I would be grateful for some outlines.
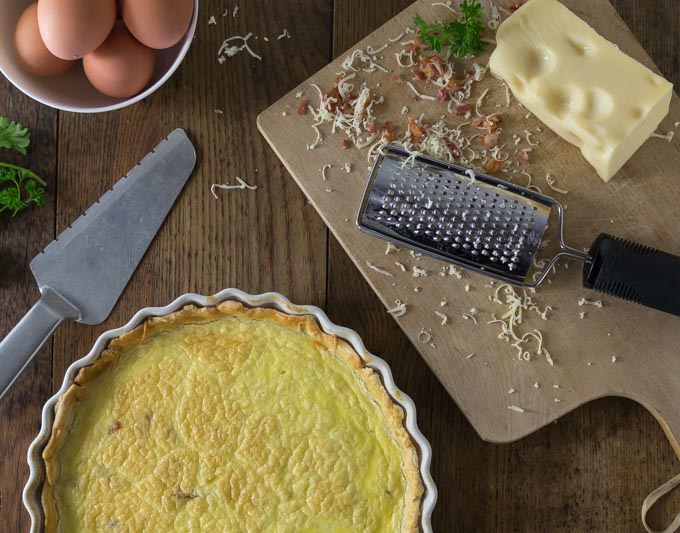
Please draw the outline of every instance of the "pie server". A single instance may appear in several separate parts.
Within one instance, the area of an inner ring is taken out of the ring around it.
[[[367,233],[518,286],[538,286],[559,258],[572,258],[584,261],[583,286],[607,294],[680,316],[680,257],[605,234],[600,234],[587,253],[567,246],[563,238],[563,207],[559,202],[547,196],[462,167],[425,156],[412,154],[401,148],[391,145],[381,149],[372,168],[357,219],[357,226]],[[559,223],[559,250],[542,270],[529,277],[532,267],[537,267],[535,259],[553,209],[557,212]]]
[[[92,325],[100,323],[107,318],[194,168],[197,159],[193,145],[183,130],[176,129],[123,178],[119,181],[56,239],[31,261],[30,267],[39,287],[41,295],[38,301],[0,343],[0,399],[63,320],[70,319],[80,323]]]

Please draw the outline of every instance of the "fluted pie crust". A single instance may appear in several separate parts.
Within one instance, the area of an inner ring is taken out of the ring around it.
[[[146,320],[142,325],[112,341],[95,363],[80,370],[74,383],[58,401],[51,437],[43,453],[47,473],[42,495],[46,531],[132,530],[287,531],[419,531],[420,506],[423,490],[417,450],[403,424],[404,412],[387,393],[376,372],[367,367],[347,342],[322,332],[312,316],[292,316],[269,308],[249,308],[230,300],[211,308],[187,307],[169,315]]]

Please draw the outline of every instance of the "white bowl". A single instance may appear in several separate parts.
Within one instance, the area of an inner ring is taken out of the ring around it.
[[[272,308],[291,315],[312,315],[325,333],[341,338],[348,342],[365,363],[379,374],[386,390],[393,400],[402,407],[405,413],[404,426],[418,447],[420,463],[419,469],[424,486],[421,508],[420,528],[422,533],[432,533],[431,515],[437,500],[437,490],[430,472],[432,452],[430,444],[417,427],[416,410],[413,400],[398,388],[394,382],[391,371],[386,362],[367,351],[360,337],[355,331],[333,324],[324,312],[317,307],[295,305],[278,293],[251,295],[236,289],[226,289],[213,296],[208,297],[195,294],[185,294],[166,306],[141,309],[124,327],[102,333],[87,356],[72,363],[67,370],[60,390],[45,403],[42,412],[42,425],[38,435],[28,449],[29,478],[23,492],[23,502],[31,518],[31,533],[39,533],[43,531],[44,516],[40,497],[45,477],[45,471],[42,452],[51,435],[54,421],[54,410],[57,400],[72,385],[79,370],[97,360],[110,341],[137,327],[150,317],[167,315],[189,305],[211,307],[228,300],[235,300],[249,307],[263,307]]]
[[[0,5],[0,26],[3,30],[0,35],[0,72],[16,87],[28,96],[46,105],[60,110],[83,113],[94,113],[110,111],[131,105],[141,100],[154,92],[166,82],[179,66],[190,46],[195,32],[198,14],[198,0],[195,0],[193,16],[189,29],[180,42],[170,48],[156,52],[156,65],[149,87],[139,94],[131,98],[123,99],[109,97],[97,91],[87,79],[81,66],[76,66],[65,73],[54,77],[40,77],[25,71],[17,59],[14,44],[14,29],[21,14],[34,0],[1,0]]]

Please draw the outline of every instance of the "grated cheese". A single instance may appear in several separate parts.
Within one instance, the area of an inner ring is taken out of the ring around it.
[[[612,356],[611,361],[612,363],[616,363],[617,362],[617,358],[616,356]]]
[[[583,306],[588,305],[601,308],[603,307],[603,305],[602,301],[596,300],[598,301],[593,301],[589,300],[584,297],[578,301],[578,306]]]
[[[650,138],[656,138],[663,139],[670,143],[673,139],[675,134],[675,131],[670,131],[665,134],[659,134],[655,132],[653,132],[650,136]]]
[[[405,266],[401,263],[397,261],[395,261],[395,264],[400,268],[402,272],[406,272],[407,270]]]
[[[512,388],[508,390],[508,394],[513,394],[517,391],[513,388]]]
[[[412,268],[412,277],[416,278],[423,277],[428,277],[430,273],[426,270],[418,267],[414,265]]]
[[[415,95],[421,99],[431,100],[432,101],[437,101],[436,97],[430,95],[422,94],[415,88],[413,84],[409,81],[408,83],[407,81],[407,85],[415,94]]]
[[[449,2],[445,3],[441,2],[434,2],[433,4],[432,2],[432,7],[434,7],[439,6],[444,7],[451,11],[452,13],[457,14],[455,10],[451,7],[451,3]]]
[[[418,337],[419,342],[423,343],[427,343],[431,341],[432,336],[430,331],[425,330],[425,328],[421,328],[420,333],[419,331],[417,339]]]
[[[462,317],[466,320],[472,320],[476,325],[478,322],[476,316],[469,313],[463,313]]]
[[[511,410],[520,413],[524,413],[525,411],[524,409],[516,405],[509,405],[506,407]]]
[[[441,320],[441,325],[446,325],[448,321],[448,316],[441,312],[437,311],[434,311],[435,315],[439,317]]]
[[[328,169],[332,168],[332,166],[331,164],[327,164],[323,166],[321,170],[322,178],[325,181],[329,180],[328,179],[327,173]]]
[[[215,16],[212,16],[209,18],[208,25],[216,25],[217,23]]]
[[[244,180],[237,176],[238,177],[233,178],[239,183],[236,185],[218,184],[216,183],[212,184],[210,190],[215,199],[218,199],[219,197],[216,192],[216,189],[230,190],[239,189],[243,190],[244,189],[255,190],[259,187],[255,186],[248,185]]]
[[[467,355],[466,359],[470,359],[475,356],[475,353],[469,353],[471,354]]]
[[[390,242],[387,242],[386,245],[385,255],[387,255],[393,252],[400,252],[401,248],[400,247],[395,245]]]
[[[476,101],[475,106],[475,111],[476,115],[481,117],[486,116],[479,112],[479,108],[482,104],[484,99],[487,95],[489,91],[488,87],[487,89],[484,90]]]
[[[371,269],[386,277],[393,277],[393,274],[378,267],[372,263],[368,261],[366,261],[366,265]]]
[[[555,179],[551,177],[550,172],[546,173],[545,179],[550,189],[559,193],[564,194],[568,194],[569,191],[559,188],[555,186]]]
[[[277,40],[280,40],[284,38],[291,38],[291,36],[288,30],[289,29],[284,29],[282,33],[277,37]]]
[[[219,63],[223,63],[226,57],[232,57],[245,49],[252,57],[262,61],[262,57],[255,53],[248,44],[248,40],[254,35],[250,32],[243,36],[233,36],[225,39],[219,49],[217,54]],[[229,43],[235,40],[241,40],[242,42],[241,46],[235,45],[230,45]]]
[[[387,310],[387,313],[396,318],[402,317],[407,311],[406,304],[401,302],[400,300],[395,300],[395,307]]]

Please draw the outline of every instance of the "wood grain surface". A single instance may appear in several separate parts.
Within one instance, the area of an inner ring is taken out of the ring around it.
[[[255,116],[351,45],[409,5],[406,0],[302,0],[286,2],[252,0],[242,5],[236,17],[221,17],[225,5],[212,0],[202,2],[196,41],[178,73],[158,92],[144,102],[120,112],[89,116],[54,112],[29,100],[3,80],[0,84],[0,112],[24,123],[34,133],[30,162],[50,183],[49,204],[13,218],[0,214],[0,336],[6,333],[38,296],[27,267],[31,258],[172,128],[185,127],[199,148],[199,166],[108,321],[96,327],[64,325],[0,404],[0,532],[28,531],[29,519],[21,504],[21,490],[27,476],[24,451],[38,430],[41,406],[61,380],[67,364],[86,353],[100,332],[125,322],[139,307],[166,303],[183,292],[212,293],[231,285],[251,292],[280,291],[296,302],[321,305],[335,322],[358,330],[368,347],[391,363],[396,382],[417,402],[420,428],[434,445],[433,473],[441,495],[433,520],[434,531],[640,531],[639,506],[644,496],[680,469],[660,426],[645,409],[625,399],[595,401],[521,441],[506,446],[482,442],[381,304],[256,130]],[[616,8],[667,78],[680,85],[680,50],[676,32],[680,24],[680,4],[675,0],[614,0]],[[242,53],[221,65],[214,58],[223,38],[249,31],[260,37],[256,44],[264,59],[261,63]],[[232,182],[235,175],[259,187],[257,191],[222,191],[217,201],[208,192],[211,182]],[[651,521],[659,527],[680,508],[680,497],[674,494],[661,504]],[[276,39],[286,27],[292,38]],[[219,24],[208,26],[209,16],[215,15]]]

